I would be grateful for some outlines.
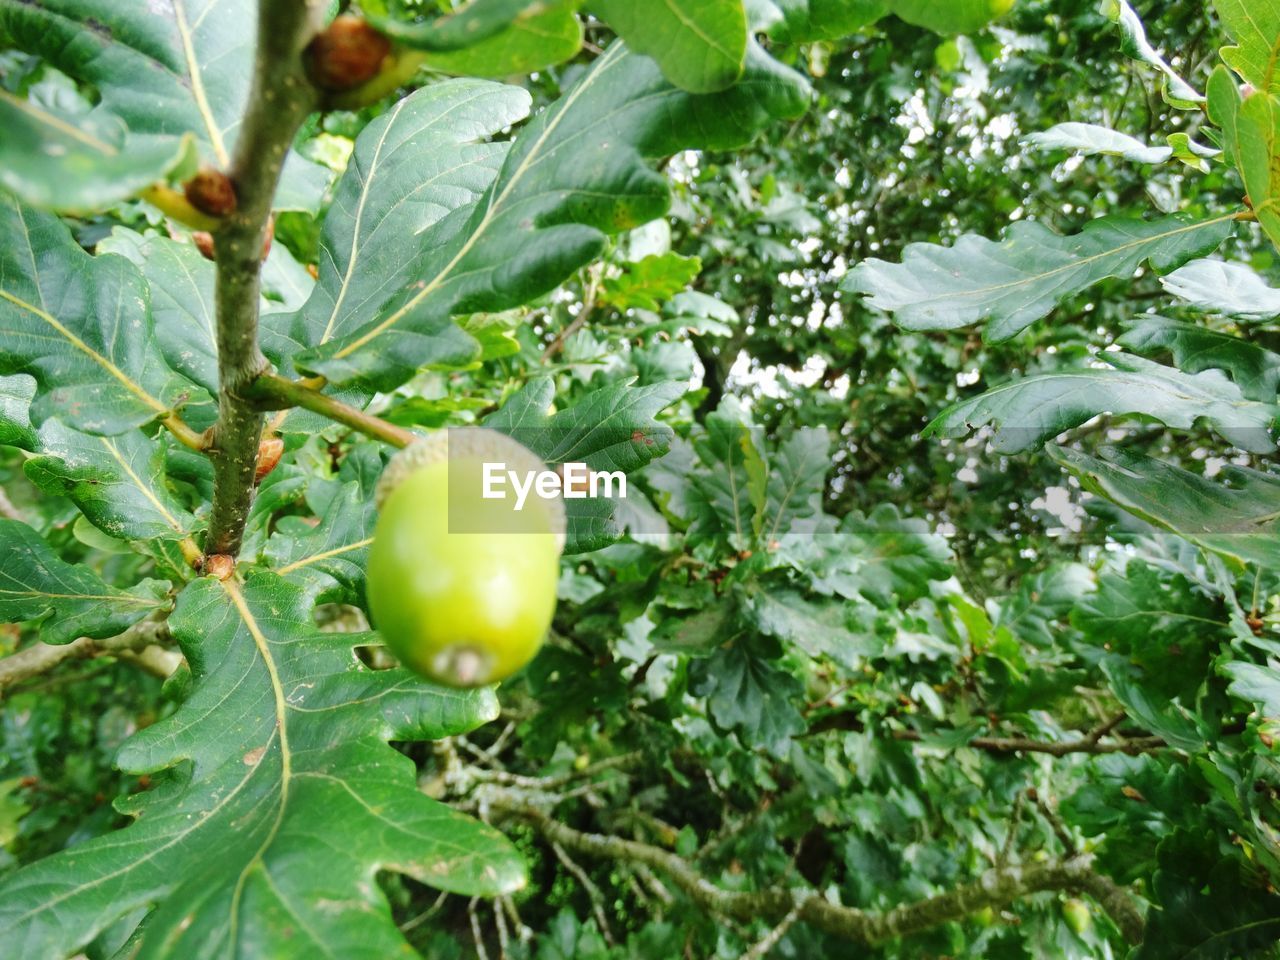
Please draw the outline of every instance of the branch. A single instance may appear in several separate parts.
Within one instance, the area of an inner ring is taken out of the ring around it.
[[[171,656],[172,651],[162,651],[158,645],[167,642],[169,635],[167,626],[164,621],[144,620],[116,636],[99,640],[84,637],[65,644],[56,645],[39,643],[0,659],[0,695],[12,685],[47,672],[65,661],[103,656],[136,656],[138,665],[153,672],[169,667],[166,677],[176,665]]]
[[[573,320],[560,331],[553,341],[544,351],[541,358],[544,363],[550,360],[561,350],[568,339],[585,325],[596,309],[600,276],[598,271],[592,271],[582,306]]]
[[[414,433],[343,403],[304,384],[272,373],[262,373],[247,387],[246,394],[257,401],[260,407],[266,409],[280,409],[297,406],[318,413],[364,434],[399,448],[407,447],[417,437]]]
[[[259,0],[258,43],[251,89],[229,174],[235,188],[236,206],[215,234],[217,339],[219,359],[219,416],[209,446],[214,466],[214,491],[205,554],[238,554],[251,501],[259,440],[264,417],[245,395],[245,389],[268,365],[258,346],[258,315],[261,260],[270,220],[272,203],[285,157],[296,131],[317,102],[317,94],[306,78],[301,54],[315,29],[311,19],[317,0]]]
[[[1158,736],[1146,736],[1116,741],[1104,741],[1102,737],[1113,730],[1124,717],[1106,723],[1075,739],[1059,741],[1041,741],[1019,737],[975,737],[962,746],[994,753],[1040,753],[1058,757],[1074,754],[1088,754],[1099,755],[1115,753],[1138,755],[1167,747],[1166,741]],[[866,725],[853,714],[836,712],[819,718],[809,726],[806,736],[833,730],[865,731]],[[906,742],[923,742],[925,735],[916,730],[896,729],[886,733],[893,739]]]
[[[735,920],[782,923],[798,908],[798,920],[834,936],[869,945],[912,934],[966,917],[987,907],[998,908],[1024,896],[1051,890],[1088,894],[1098,901],[1130,942],[1141,941],[1143,921],[1135,905],[1118,885],[1092,871],[1093,856],[1087,854],[1049,863],[988,869],[975,881],[942,894],[875,913],[833,903],[809,890],[774,887],[756,891],[727,891],[704,878],[682,858],[658,847],[618,837],[581,832],[558,822],[539,810],[496,794],[490,800],[491,807],[527,821],[550,842],[587,855],[633,863],[661,870],[699,906]]]

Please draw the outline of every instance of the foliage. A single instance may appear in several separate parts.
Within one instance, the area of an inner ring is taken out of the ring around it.
[[[366,0],[340,22],[376,32],[375,59],[346,89],[313,89],[306,76],[330,5],[0,0],[0,577],[0,955],[39,958],[389,956],[552,958],[839,956],[1269,957],[1280,940],[1280,485],[1275,459],[1280,369],[1275,51],[1280,20],[1272,0],[1148,3],[867,0],[551,0]],[[627,496],[570,500],[557,614],[548,642],[527,669],[499,687],[462,691],[432,685],[396,664],[364,612],[375,486],[391,452],[426,431],[482,424],[512,435],[546,461],[626,474]],[[237,209],[211,215],[183,191],[198,169],[231,177]]]

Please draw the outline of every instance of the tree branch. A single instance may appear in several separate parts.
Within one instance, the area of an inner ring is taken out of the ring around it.
[[[414,433],[375,416],[345,404],[302,383],[271,373],[262,373],[246,389],[246,394],[257,401],[260,407],[266,409],[279,409],[296,406],[318,413],[364,434],[399,448],[407,447],[417,437]]]
[[[678,855],[654,846],[618,837],[581,832],[557,821],[540,810],[496,792],[489,799],[490,807],[530,822],[548,841],[583,854],[656,868],[665,874],[699,906],[735,920],[781,923],[798,910],[798,919],[834,936],[869,945],[912,934],[968,916],[987,907],[998,908],[1022,897],[1045,891],[1067,891],[1094,897],[1131,943],[1141,941],[1142,917],[1126,893],[1110,880],[1093,872],[1091,854],[1043,864],[1004,866],[988,870],[976,880],[940,895],[875,913],[832,903],[810,890],[776,887],[753,891],[728,891],[708,881]]]
[[[209,446],[214,466],[214,494],[205,554],[238,554],[254,486],[253,481],[263,418],[244,390],[268,365],[258,346],[258,315],[261,260],[270,220],[272,203],[286,154],[301,123],[317,103],[317,94],[306,78],[301,53],[315,30],[314,15],[321,6],[317,0],[260,0],[258,20],[258,42],[252,84],[229,175],[235,189],[237,205],[215,234],[217,339],[219,359],[219,416]]]
[[[600,275],[598,270],[592,270],[582,306],[573,320],[560,331],[553,341],[544,351],[541,358],[544,363],[555,357],[560,351],[568,339],[585,325],[587,321],[594,313],[597,306],[597,298],[600,281]]]
[[[116,636],[99,640],[84,637],[65,644],[58,645],[39,643],[0,659],[0,696],[12,685],[47,672],[65,661],[103,656],[136,656],[138,665],[151,672],[157,672],[168,665],[170,673],[176,664],[170,655],[173,651],[164,651],[158,646],[168,641],[169,635],[166,622],[145,619]]]
[[[1058,757],[1081,753],[1097,755],[1116,753],[1138,755],[1167,747],[1167,742],[1157,736],[1146,736],[1109,742],[1101,739],[1122,721],[1123,717],[1108,722],[1075,739],[1059,741],[1042,741],[1019,737],[975,737],[962,746],[994,753],[1040,753]],[[866,725],[854,714],[838,712],[821,717],[811,724],[806,736],[833,730],[865,731]],[[906,729],[887,731],[888,736],[903,742],[923,742],[925,735],[918,731]]]

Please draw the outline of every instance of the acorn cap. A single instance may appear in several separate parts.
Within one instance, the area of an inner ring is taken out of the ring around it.
[[[375,490],[375,503],[380,510],[394,490],[410,475],[424,468],[451,460],[473,460],[506,464],[506,469],[523,474],[542,472],[549,469],[543,460],[522,444],[507,435],[491,429],[478,427],[466,427],[441,430],[419,438],[393,456],[382,473]],[[545,506],[560,552],[564,550],[566,522],[563,498],[539,499]]]

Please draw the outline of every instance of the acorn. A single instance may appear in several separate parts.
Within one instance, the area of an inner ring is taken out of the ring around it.
[[[548,471],[540,459],[517,441],[490,429],[467,428],[438,433],[414,442],[395,456],[382,475],[376,493],[379,517],[367,560],[367,597],[374,628],[405,667],[434,681],[453,687],[473,687],[502,681],[524,667],[542,647],[554,614],[565,525],[563,506],[559,499],[531,499],[519,508],[506,493],[494,497],[486,485],[486,464],[501,464],[526,475]]]

